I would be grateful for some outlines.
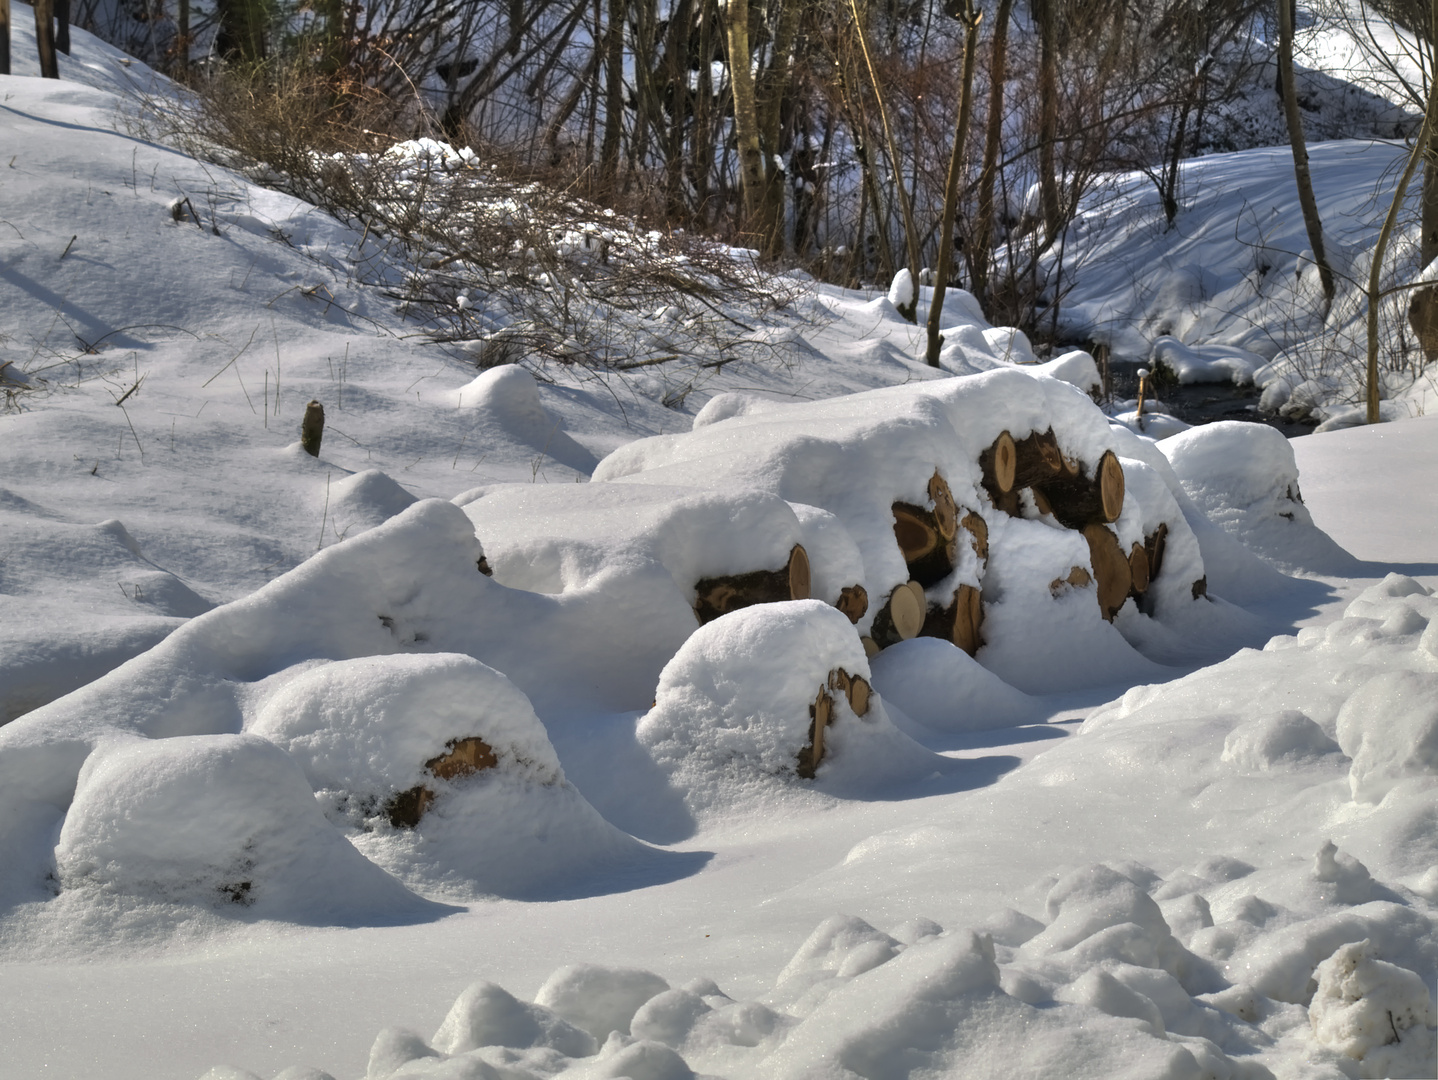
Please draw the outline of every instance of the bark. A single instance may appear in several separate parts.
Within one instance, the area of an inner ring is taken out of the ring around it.
[[[58,64],[55,47],[53,12],[53,0],[34,0],[33,10],[36,26],[36,37],[41,77],[46,78],[59,79]]]
[[[1058,52],[1055,0],[1033,0],[1032,10],[1039,41],[1038,95],[1039,99],[1038,164],[1040,204],[1046,245],[1055,241],[1063,223],[1063,210],[1057,175],[1056,156],[1059,110],[1057,68]]]
[[[1042,492],[1055,518],[1066,527],[1080,529],[1092,524],[1110,523],[1116,520],[1122,511],[1124,499],[1124,477],[1121,465],[1112,451],[1105,451],[1091,479],[1081,475],[1071,478],[1060,478],[1043,485]]]
[[[301,447],[312,457],[318,458],[322,442],[325,419],[322,405],[317,400],[311,400],[307,405],[302,421],[301,432]]]
[[[607,25],[604,43],[605,86],[604,123],[600,149],[600,187],[606,194],[612,196],[616,187],[624,114],[623,88],[624,20],[627,5],[626,0],[609,0]]]
[[[762,227],[764,197],[767,168],[760,140],[756,94],[752,71],[749,35],[749,0],[727,0],[726,13],[728,66],[732,90],[735,131],[737,143],[744,214],[743,229],[751,232]]]
[[[0,0],[0,75],[9,75],[11,71],[11,11],[10,0]]]
[[[994,243],[995,201],[995,186],[1002,143],[1004,116],[1004,87],[1007,71],[1008,29],[1014,0],[1000,0],[996,13],[991,50],[989,82],[989,96],[982,164],[980,173],[975,223],[967,250],[970,260],[970,280],[974,293],[987,314],[992,309],[987,296],[990,265]]]
[[[1336,293],[1334,276],[1325,254],[1322,226],[1313,190],[1307,150],[1297,98],[1293,67],[1294,12],[1290,0],[1278,0],[1279,27],[1278,74],[1282,90],[1283,106],[1294,162],[1294,170],[1301,210],[1310,245],[1316,263],[1325,300],[1323,315],[1325,321]]]
[[[959,184],[972,109],[972,89],[979,25],[982,15],[973,8],[973,0],[966,0],[961,20],[965,25],[965,38],[959,103],[946,180],[944,201],[939,236],[939,250],[932,297],[928,314],[926,361],[930,366],[938,367],[942,338],[940,325],[953,251],[953,234],[959,196]]]
[[[756,604],[805,599],[809,599],[811,587],[810,566],[806,550],[796,543],[785,567],[774,571],[763,570],[740,574],[705,578],[696,583],[695,613],[701,625],[732,611]]]

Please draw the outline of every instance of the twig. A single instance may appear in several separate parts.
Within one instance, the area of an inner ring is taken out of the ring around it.
[[[78,238],[77,234],[72,236],[59,258],[60,261],[67,255],[74,243]]]
[[[237,361],[240,356],[247,350],[253,341],[254,337],[258,330],[260,324],[257,324],[245,346],[240,349],[226,364],[207,380],[202,384],[202,388],[206,387],[233,364]]]
[[[327,519],[328,504],[330,495],[330,483],[333,472],[327,472],[325,503],[322,516],[322,523],[316,550],[318,551],[322,548],[324,531],[326,527]]]

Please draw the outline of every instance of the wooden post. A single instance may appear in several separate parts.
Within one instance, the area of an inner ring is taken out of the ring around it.
[[[316,400],[311,400],[307,405],[302,422],[301,433],[301,444],[304,451],[313,457],[318,458],[322,441],[324,425],[324,411],[322,405]]]
[[[33,8],[36,26],[36,38],[41,77],[55,79],[59,78],[54,31],[54,0],[34,0]]]

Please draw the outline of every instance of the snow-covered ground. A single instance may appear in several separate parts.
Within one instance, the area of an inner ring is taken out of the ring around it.
[[[442,352],[347,268],[361,237],[298,201],[124,133],[112,89],[145,74],[81,34],[62,83],[4,79],[0,126],[13,157],[0,177],[0,358],[9,379],[0,430],[0,867],[0,1076],[298,1077],[691,1076],[1294,1077],[1433,1076],[1438,893],[1437,419],[1283,440],[1268,428],[1217,424],[1155,443],[1107,421],[1082,393],[1095,371],[1081,353],[1036,366],[1021,335],[981,323],[962,292],[949,297],[943,371],[922,365],[922,341],[883,298],[814,288],[774,317],[775,356],[705,367],[705,355],[605,378],[551,366],[476,370],[464,352]],[[1026,495],[1005,512],[990,499],[980,460],[999,435],[1048,429],[1083,471],[1116,454],[1127,494],[1111,532],[1126,551],[1166,535],[1163,570],[1108,622],[1100,614],[1087,543]],[[894,544],[892,502],[940,509],[930,476],[942,475],[967,529],[952,566],[920,583],[932,609],[981,586],[985,631],[977,658],[928,636],[865,655],[881,602],[919,573]],[[697,627],[689,607],[695,581],[781,566],[797,542],[809,552],[813,600],[749,607]],[[811,782],[793,773],[817,691],[833,695],[829,753]],[[494,762],[468,780],[425,759],[478,738]],[[311,398],[329,421],[318,459],[295,441]],[[397,824],[399,794],[435,800],[416,829]],[[856,625],[835,607],[858,584],[870,601]],[[205,227],[171,207],[186,196]]]

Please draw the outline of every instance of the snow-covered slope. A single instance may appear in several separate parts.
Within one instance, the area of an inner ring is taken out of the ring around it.
[[[0,438],[0,931],[0,1075],[211,1076],[506,1076],[971,1076],[1316,1077],[1433,1074],[1430,986],[1437,968],[1432,690],[1438,550],[1423,523],[1438,435],[1431,420],[1311,437],[1293,445],[1215,430],[1160,445],[1106,422],[1076,388],[1094,377],[1082,355],[1021,373],[1023,335],[982,324],[964,294],[951,294],[943,370],[921,364],[921,336],[884,299],[814,288],[767,327],[794,345],[787,362],[689,360],[622,377],[531,365],[477,373],[468,357],[439,352],[348,269],[361,237],[306,205],[117,130],[116,55],[80,35],[70,83],[8,78],[0,126],[17,152],[0,188],[0,360],[11,374]],[[1176,592],[1101,617],[1085,542],[1028,498],[999,508],[976,460],[1005,427],[1020,441],[1047,425],[1086,477],[1108,451],[1122,462],[1129,492],[1112,534],[1130,550],[1167,525]],[[989,637],[974,657],[935,637],[864,653],[874,615],[840,613],[841,589],[864,583],[875,608],[906,583],[889,512],[895,500],[929,508],[933,475],[985,526],[989,555],[967,548],[925,600],[982,585]],[[743,608],[698,627],[688,603],[696,579],[772,570],[799,542],[812,553],[812,599]],[[318,459],[294,442],[307,401],[322,401],[329,422]],[[822,708],[833,727],[812,781],[794,769]],[[1362,563],[1323,544],[1328,523]],[[185,196],[206,227],[170,211]]]

